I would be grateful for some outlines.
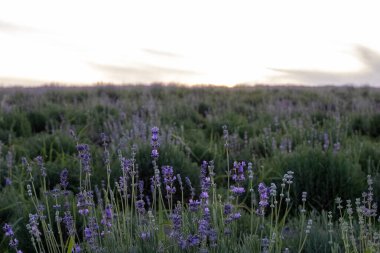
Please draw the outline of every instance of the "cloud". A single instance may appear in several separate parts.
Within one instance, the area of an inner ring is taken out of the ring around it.
[[[142,51],[151,55],[162,57],[166,57],[177,58],[182,57],[181,55],[170,52],[158,50],[152,49],[142,49]]]
[[[30,27],[16,24],[12,23],[2,20],[0,20],[0,32],[30,32],[34,31],[34,29]]]
[[[46,82],[41,80],[28,78],[12,77],[4,76],[0,76],[0,86],[16,85],[17,86],[22,85],[31,86],[36,85],[40,85],[46,83]]]
[[[111,80],[112,82],[135,83],[143,82],[168,81],[174,81],[178,80],[195,75],[201,74],[193,71],[173,68],[169,68],[149,65],[139,65],[135,67],[111,65],[94,63],[89,63],[90,66],[96,70],[102,72],[107,80]]]
[[[311,84],[315,85],[320,84],[356,84],[358,85],[367,84],[379,86],[380,84],[380,54],[377,52],[367,47],[363,46],[356,46],[353,53],[357,58],[364,66],[361,71],[349,72],[335,72],[321,71],[289,69],[276,69],[271,68],[271,70],[281,73],[279,75],[273,78],[273,80],[294,80],[299,83],[306,84]]]

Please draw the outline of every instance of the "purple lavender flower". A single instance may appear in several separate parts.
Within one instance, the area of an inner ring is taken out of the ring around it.
[[[65,191],[68,185],[68,171],[69,170],[65,169],[60,173],[60,184]]]
[[[35,162],[36,161],[38,166],[40,167],[41,174],[44,178],[45,177],[47,176],[46,171],[46,167],[45,169],[44,164],[42,156],[38,156],[35,158]]]
[[[235,220],[240,219],[241,218],[241,214],[238,212],[234,213],[231,215],[231,217],[234,221]]]
[[[216,230],[212,228],[212,229],[209,230],[209,237],[210,245],[211,247],[215,247],[218,245],[216,244],[217,238],[217,234]]]
[[[122,171],[127,175],[129,174],[132,164],[131,160],[129,159],[123,158],[125,157],[120,157],[120,162]]]
[[[5,185],[8,186],[12,184],[12,180],[8,177],[6,177],[5,180]]]
[[[91,169],[90,165],[91,157],[89,146],[86,144],[78,144],[77,146],[77,150],[79,154],[78,156],[81,162],[81,164],[85,173],[91,173]]]
[[[209,223],[207,219],[200,219],[198,223],[198,230],[200,237],[201,235],[202,240],[206,240],[207,238],[209,227]]]
[[[41,220],[46,219],[46,216],[43,214],[45,210],[45,206],[42,204],[38,204],[37,209],[38,212],[36,213],[38,213]]]
[[[38,227],[39,223],[38,221],[39,217],[38,214],[29,214],[29,224],[27,224],[27,228],[32,237],[33,237],[38,241],[42,240],[41,239],[41,232],[40,232]]]
[[[139,180],[138,185],[138,187],[140,195],[139,196],[141,200],[144,196],[143,191],[144,193],[144,182],[143,180]]]
[[[202,199],[207,200],[209,197],[208,192],[201,192],[200,197]]]
[[[146,240],[150,238],[151,237],[149,232],[142,232],[140,233],[140,237],[142,240]]]
[[[181,235],[182,220],[181,209],[181,205],[177,204],[175,208],[173,213],[170,216],[171,222],[172,220],[173,227],[170,235],[171,237],[179,239]]]
[[[92,192],[88,191],[89,192],[84,191],[77,194],[77,206],[79,210],[80,211],[78,211],[81,215],[86,216],[89,214],[89,207],[92,206],[93,206],[93,196]]]
[[[246,163],[244,161],[240,162],[236,162],[236,160],[233,165],[233,174],[232,178],[236,183],[240,183],[245,181],[244,170],[245,166],[246,168]]]
[[[3,231],[4,231],[6,237],[12,237],[14,236],[14,232],[13,231],[12,226],[6,223],[5,223],[3,227]]]
[[[197,212],[199,209],[199,207],[201,203],[199,200],[195,200],[191,199],[189,201],[189,208],[191,212]]]
[[[6,237],[10,237],[10,239],[9,246],[14,249],[17,251],[15,252],[20,252],[22,253],[22,251],[17,248],[19,242],[15,236],[15,235],[12,229],[12,226],[6,223],[5,223],[3,227],[3,231],[4,231]]]
[[[207,176],[207,171],[208,165],[207,161],[203,161],[201,165],[200,176],[202,182]]]
[[[159,155],[159,153],[157,149],[153,149],[151,153],[151,157],[156,160],[158,159]]]
[[[181,237],[178,241],[178,246],[183,250],[184,250],[188,247],[188,243],[186,239],[184,239]]]
[[[104,227],[104,229],[101,233],[102,236],[106,235],[104,234],[108,234],[111,232],[110,230],[112,226],[113,213],[112,212],[112,205],[108,204],[105,209],[102,215],[101,223]]]
[[[183,191],[184,189],[182,179],[180,174],[177,174],[177,179],[180,186],[180,190]]]
[[[198,246],[200,243],[200,239],[198,235],[189,235],[187,241],[189,246],[193,247],[194,246]]]
[[[88,227],[86,227],[84,231],[85,237],[85,238],[87,241],[91,239],[92,237],[92,232],[90,228]]]
[[[145,197],[148,208],[151,206],[151,202],[149,197],[147,194]]]
[[[19,242],[17,238],[11,238],[9,244],[9,245],[11,248],[15,248],[16,249],[18,245]]]
[[[78,244],[74,244],[74,246],[72,250],[72,253],[77,253],[81,252],[81,249],[79,245]]]
[[[136,201],[135,205],[137,210],[139,214],[144,214],[145,212],[145,204],[144,200],[141,199],[141,200]]]
[[[241,187],[231,186],[231,191],[235,196],[239,196],[245,193],[245,191],[244,187]]]
[[[63,216],[62,220],[65,226],[67,233],[71,236],[73,236],[75,233],[75,227],[73,218],[70,212],[68,211],[67,210],[64,214],[64,218]]]
[[[159,156],[158,148],[160,144],[159,143],[158,136],[159,132],[159,128],[157,127],[153,127],[151,130],[152,133],[151,144],[152,149],[151,156],[154,159],[152,160],[157,160]]]
[[[224,205],[224,213],[225,215],[229,215],[232,211],[233,207],[231,204],[227,203]]]
[[[259,215],[264,215],[265,207],[269,205],[268,201],[269,197],[269,192],[268,194],[269,189],[265,186],[265,184],[261,182],[258,187],[258,189],[260,196],[259,209],[255,212]]]
[[[163,180],[165,184],[165,188],[167,193],[166,198],[170,198],[171,195],[175,194],[176,190],[176,189],[173,185],[174,181],[176,180],[176,176],[173,176],[173,167],[169,166],[163,166],[162,169]]]
[[[88,226],[85,228],[84,233],[84,238],[87,242],[90,247],[91,251],[98,252],[96,251],[100,249],[99,248],[97,244],[97,238],[99,235],[98,230],[99,232],[99,227],[96,221],[96,218],[94,217],[90,217],[89,219]]]
[[[25,157],[22,157],[22,164],[24,167],[25,168],[26,166],[26,171],[27,173],[31,173],[32,172],[32,168]]]

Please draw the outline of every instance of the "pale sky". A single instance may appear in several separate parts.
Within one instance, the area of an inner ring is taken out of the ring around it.
[[[294,1],[274,0],[246,1],[209,1],[205,0],[180,1],[142,1],[99,1],[69,0],[61,1],[1,0],[0,5],[0,84],[38,85],[53,82],[69,84],[91,84],[99,82],[128,83],[175,82],[185,84],[213,84],[224,85],[247,84],[303,84],[307,85],[330,84],[348,84],[380,86],[380,36],[378,32],[380,21],[380,1],[344,1],[324,0],[310,1],[306,0]]]

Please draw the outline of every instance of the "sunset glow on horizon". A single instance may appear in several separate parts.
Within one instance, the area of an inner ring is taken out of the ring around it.
[[[44,83],[91,84],[102,82],[115,84],[134,83],[171,82],[185,84],[209,84],[226,85],[263,83],[270,84],[280,84],[289,83],[309,85],[334,84],[347,84],[380,86],[380,37],[376,32],[380,17],[377,13],[379,3],[375,1],[193,1],[186,2],[176,1],[16,1],[0,2],[0,85],[39,85]]]

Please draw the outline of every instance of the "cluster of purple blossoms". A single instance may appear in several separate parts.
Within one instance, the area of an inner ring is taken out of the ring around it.
[[[95,252],[98,252],[96,251],[100,249],[99,248],[97,244],[97,239],[98,235],[99,227],[96,221],[96,218],[90,216],[88,225],[84,230],[84,238],[90,247],[91,250]]]
[[[65,226],[67,233],[71,236],[75,235],[75,226],[73,218],[70,212],[68,211],[67,210],[64,214],[64,218],[63,216],[62,220]]]
[[[110,230],[112,226],[113,215],[112,210],[112,205],[107,205],[102,216],[101,223],[105,228],[107,230],[102,232],[102,234],[103,236],[105,232],[110,233]]]
[[[85,216],[89,214],[89,207],[93,206],[93,193],[90,191],[84,191],[77,194],[77,205],[79,214]]]
[[[7,177],[5,179],[5,185],[8,186],[12,184],[12,182],[11,178]]]
[[[26,158],[27,157],[22,157],[21,160],[22,160],[22,164],[26,170],[27,173],[31,173],[32,172],[32,168],[28,162]]]
[[[29,222],[26,226],[28,230],[32,237],[33,237],[37,240],[35,241],[41,241],[41,233],[38,227],[39,223],[38,221],[39,217],[38,214],[29,214]]]
[[[187,239],[181,236],[181,237],[178,241],[179,247],[183,250],[184,250],[190,247],[197,247],[200,243],[201,242],[199,237],[196,233],[195,235],[189,234],[191,235],[188,235]]]
[[[11,176],[10,172],[13,166],[13,155],[11,151],[8,151],[7,155],[6,156],[6,161],[9,174],[9,177],[6,177],[5,180],[5,185],[8,186],[12,184],[12,180],[10,176]]]
[[[42,156],[38,156],[35,158],[35,162],[36,161],[38,166],[40,167],[41,175],[42,177],[46,177],[47,176],[46,171],[46,167],[45,169],[44,164]]]
[[[177,204],[172,214],[170,214],[170,218],[172,222],[173,226],[172,230],[170,234],[171,237],[179,239],[181,236],[182,221],[182,217],[181,212],[182,212],[180,204]]]
[[[227,203],[224,206],[224,212],[223,212],[226,217],[225,218],[225,223],[226,225],[231,223],[233,221],[238,220],[241,216],[242,215],[238,212],[234,212],[233,214],[233,206],[231,204]],[[224,233],[227,234],[228,236],[228,233]],[[228,229],[229,231],[229,228]]]
[[[90,164],[91,156],[89,146],[88,144],[78,144],[76,147],[79,154],[78,155],[79,159],[80,159],[83,170],[86,173],[91,173],[91,169]]]
[[[68,171],[69,170],[65,169],[60,173],[60,184],[63,189],[66,190],[66,189],[68,185]]]
[[[232,173],[233,171],[232,180],[234,180],[236,184],[236,185],[231,186],[231,189],[230,189],[234,196],[240,196],[245,193],[245,191],[244,187],[240,186],[240,183],[244,182],[246,178],[245,179],[244,170],[245,166],[246,168],[246,164],[244,161],[240,162],[236,162],[236,160],[233,165],[233,168]]]
[[[177,179],[180,186],[180,190],[183,191],[184,189],[182,179],[180,174],[177,174]]]
[[[158,148],[159,146],[158,133],[159,135],[159,128],[157,127],[153,127],[151,130],[152,134],[151,141],[151,145],[152,149],[151,156],[154,160],[157,160],[159,156]]]
[[[124,157],[120,156],[120,162],[121,168],[125,175],[128,175],[131,169],[132,164],[131,160]]]
[[[128,193],[127,195],[128,183],[128,176],[123,176],[119,177],[119,179],[118,186],[120,191],[123,198],[127,198],[128,196],[128,199],[130,195]]]
[[[240,162],[236,162],[236,160],[233,165],[233,173],[232,178],[236,183],[240,183],[245,181],[244,170],[245,166],[246,168],[246,163],[244,161]]]
[[[207,171],[208,165],[207,161],[203,161],[201,167],[200,175],[201,187],[201,191],[200,198],[205,201],[203,203],[207,204],[208,202],[209,195],[208,192],[211,186],[211,181],[210,177],[207,176]]]
[[[137,212],[142,215],[143,214],[144,214],[146,210],[145,209],[145,204],[144,200],[141,199],[137,201],[136,202],[135,204]]]
[[[210,245],[210,246],[214,247],[216,246],[217,234],[215,230],[211,226],[211,216],[210,211],[208,207],[203,207],[205,208],[202,208],[203,213],[202,217],[203,218],[198,221],[198,233],[200,237],[201,241],[205,242],[209,241]]]
[[[265,185],[265,184],[261,182],[258,187],[258,189],[260,196],[259,209],[257,209],[256,213],[261,216],[263,216],[265,213],[265,206],[266,208],[269,204],[268,200],[269,198],[269,190]]]
[[[245,193],[245,191],[244,187],[236,186],[231,186],[231,192],[236,196],[240,196]]]
[[[17,251],[15,252],[18,253],[22,253],[22,251],[18,249],[18,244],[19,242],[15,236],[15,235],[12,229],[12,226],[6,223],[5,223],[3,227],[3,230],[5,234],[5,236],[10,238],[9,246]]]
[[[45,207],[43,204],[38,204],[37,209],[39,216],[41,220],[46,219],[46,215],[44,215]]]
[[[173,167],[169,166],[163,166],[162,169],[163,180],[165,185],[165,188],[167,193],[166,198],[168,198],[172,195],[175,194],[176,190],[175,186],[173,186],[174,181],[176,180],[176,176],[174,176]]]
[[[202,203],[198,200],[196,200],[190,199],[189,202],[189,210],[192,212],[196,212],[198,211],[201,204]]]
[[[149,232],[142,232],[140,233],[140,237],[142,240],[146,240],[150,239],[151,235],[151,233]]]
[[[143,199],[144,195],[144,182],[143,180],[139,180],[138,184],[139,196],[140,199]]]
[[[77,253],[81,252],[81,249],[79,245],[78,244],[74,244],[74,246],[72,250],[72,253]]]

